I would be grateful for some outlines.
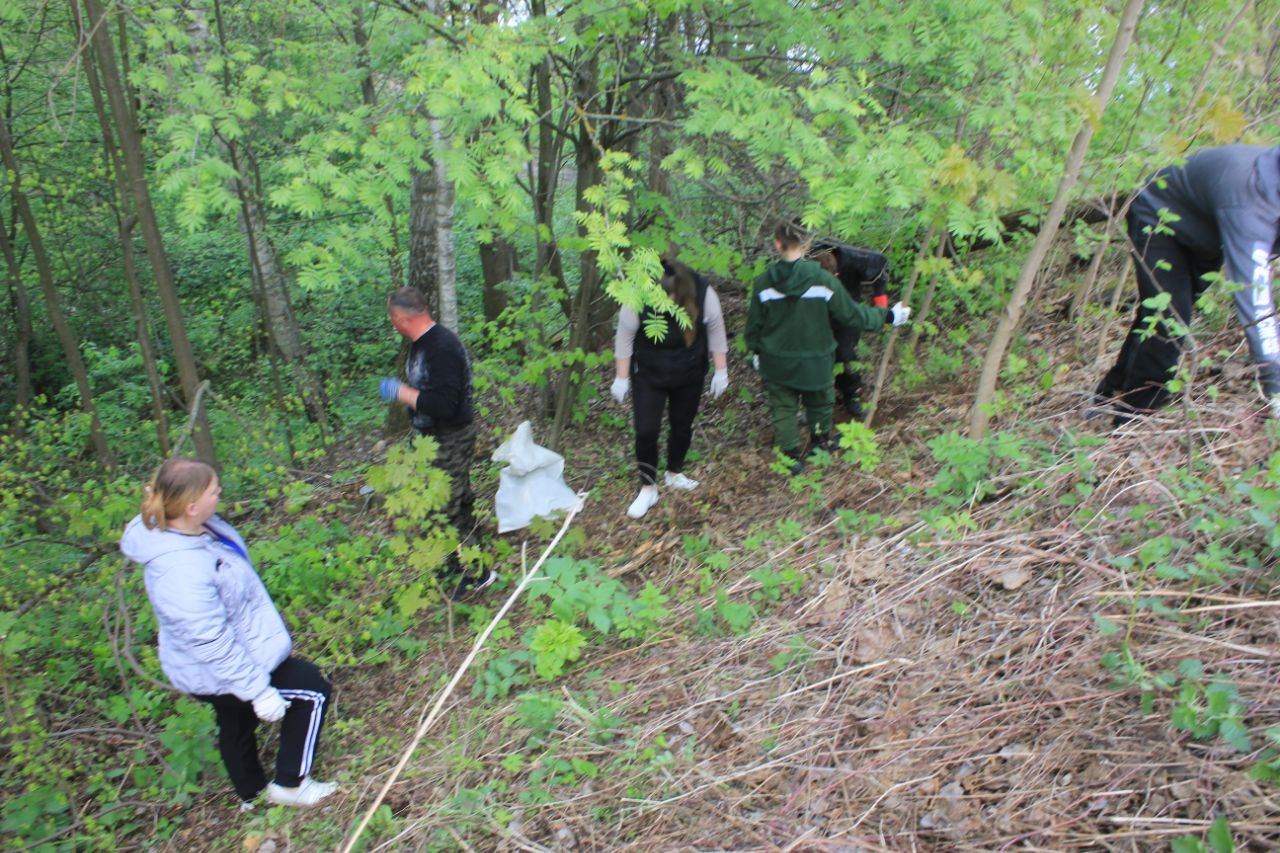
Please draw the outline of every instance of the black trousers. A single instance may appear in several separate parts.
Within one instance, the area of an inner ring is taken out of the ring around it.
[[[1144,301],[1162,292],[1170,295],[1170,308],[1184,327],[1190,325],[1194,301],[1209,285],[1202,277],[1221,268],[1222,255],[1197,253],[1182,244],[1173,235],[1149,233],[1130,215],[1128,222],[1129,237],[1132,242],[1139,293],[1139,301],[1133,323],[1114,365],[1104,378],[1102,390],[1117,396],[1122,402],[1138,410],[1154,409],[1168,402],[1170,395],[1165,385],[1176,368],[1181,352],[1181,336],[1174,334],[1163,320],[1158,320],[1149,336],[1145,333],[1152,317],[1168,315],[1143,306]]]
[[[290,704],[282,721],[274,782],[285,787],[296,787],[311,770],[332,687],[314,663],[290,656],[271,673],[271,683]],[[232,694],[196,696],[213,706],[218,729],[218,745],[223,762],[236,792],[242,800],[253,800],[266,786],[267,780],[259,758],[256,734],[259,722],[252,705]]]
[[[847,407],[852,403],[859,400],[862,382],[861,376],[854,367],[853,363],[857,358],[857,349],[860,339],[861,331],[856,328],[832,325],[836,343],[835,361],[843,366],[843,371],[835,378],[835,388],[839,395],[841,404]]]
[[[675,473],[682,472],[686,456],[692,441],[693,422],[697,413],[702,393],[702,381],[689,385],[673,387],[660,387],[643,374],[637,374],[632,381],[632,396],[635,432],[635,451],[640,479],[643,485],[656,485],[659,441],[663,414],[667,409],[670,426],[667,454],[667,470]]]

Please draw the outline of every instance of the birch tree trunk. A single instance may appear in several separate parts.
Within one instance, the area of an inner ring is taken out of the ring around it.
[[[431,169],[413,169],[410,192],[409,254],[408,284],[423,294],[434,317],[440,314],[440,286],[437,262],[439,232],[434,221],[437,208],[435,197],[437,185]]]
[[[1031,294],[1042,265],[1056,236],[1072,191],[1078,180],[1095,127],[1095,122],[1100,120],[1111,97],[1143,6],[1143,0],[1128,0],[1123,11],[1096,96],[1093,114],[1084,118],[1069,152],[1057,192],[1031,251],[1023,266],[987,351],[969,422],[969,437],[976,439],[984,437],[988,429],[999,373],[1013,337],[1021,321],[1024,308]]]
[[[434,198],[434,221],[440,321],[447,327],[460,334],[460,320],[458,312],[455,249],[453,224],[454,220],[455,190],[443,160],[433,155],[433,166],[432,173],[435,185]],[[441,146],[444,142],[439,120],[432,116],[429,120],[433,146]]]

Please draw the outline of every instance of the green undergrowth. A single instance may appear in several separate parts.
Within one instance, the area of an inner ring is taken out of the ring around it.
[[[696,762],[697,739],[650,731],[645,720],[617,715],[618,698],[637,690],[614,672],[614,664],[778,626],[833,567],[810,556],[846,541],[900,535],[924,563],[988,523],[994,506],[1008,531],[1089,532],[1100,560],[1124,582],[1089,614],[1107,649],[1099,661],[1112,685],[1142,713],[1160,715],[1171,734],[1231,755],[1264,785],[1280,782],[1280,729],[1256,714],[1247,678],[1225,660],[1206,655],[1163,660],[1152,625],[1192,633],[1212,631],[1211,592],[1249,599],[1273,596],[1280,521],[1280,454],[1228,479],[1209,453],[1196,453],[1158,470],[1158,499],[1123,503],[1103,481],[1108,449],[1099,437],[1076,431],[1005,430],[978,441],[947,431],[927,441],[928,461],[880,444],[874,430],[845,426],[835,454],[818,453],[802,475],[780,479],[773,488],[794,498],[792,513],[750,525],[733,550],[720,550],[712,531],[684,535],[667,575],[614,577],[580,531],[572,531],[493,634],[464,684],[469,694],[429,746],[433,767],[443,762],[458,772],[459,786],[430,807],[433,820],[420,849],[454,849],[457,834],[483,846],[545,807],[609,780],[626,779],[621,801],[597,815],[679,794],[671,780]],[[0,831],[10,846],[47,850],[109,847],[133,836],[161,843],[183,827],[182,809],[225,787],[208,707],[168,690],[156,659],[153,621],[138,571],[114,555],[114,539],[136,508],[136,477],[78,481],[57,462],[59,446],[5,437],[3,525],[7,535],[0,655],[7,765]],[[485,540],[462,549],[467,563],[499,565],[506,580],[480,604],[448,605],[435,573],[459,542],[441,517],[448,481],[432,467],[433,441],[394,444],[382,465],[334,473],[324,488],[269,465],[254,473],[255,498],[229,502],[229,514],[246,533],[264,578],[304,654],[335,675],[339,684],[384,670],[425,701],[450,675],[434,662],[470,646],[517,579],[517,560],[507,543]],[[409,732],[380,728],[386,706],[347,702],[326,735],[322,761],[349,784],[399,753]],[[284,809],[264,809],[228,831],[229,845],[245,831],[267,835],[287,827],[295,841],[319,848],[336,844],[348,828],[324,817],[298,825]],[[928,474],[876,485],[889,491],[872,509],[828,508],[833,484],[919,467]],[[813,651],[801,628],[748,668],[802,682]],[[415,816],[384,809],[374,819],[365,843],[396,837]],[[1180,839],[1181,849],[1218,849],[1231,837],[1227,814],[1206,836]],[[500,735],[511,748],[494,755],[472,743],[474,731]],[[981,608],[957,599],[955,613],[982,619]],[[536,523],[529,535],[549,541],[556,523]],[[360,481],[374,488],[372,497],[354,495]]]

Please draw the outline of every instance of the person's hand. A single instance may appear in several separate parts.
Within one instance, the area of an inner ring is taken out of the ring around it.
[[[381,399],[385,402],[391,402],[398,399],[401,382],[393,377],[388,377],[381,380],[379,386],[379,394]]]
[[[270,686],[251,702],[256,716],[264,722],[274,722],[280,720],[284,715],[290,703],[284,700],[277,688]]]
[[[630,387],[631,382],[629,378],[621,377],[616,377],[613,382],[610,389],[611,396],[620,404],[624,402]]]
[[[893,326],[900,326],[907,322],[910,315],[911,309],[902,302],[898,302],[889,310]]]
[[[710,391],[713,398],[719,398],[727,389],[729,385],[729,381],[727,369],[716,369],[710,384]]]
[[[758,372],[760,363],[758,354],[753,354],[751,363],[753,370]]]

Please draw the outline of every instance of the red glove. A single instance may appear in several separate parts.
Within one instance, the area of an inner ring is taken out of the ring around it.
[[[872,297],[872,304],[876,307],[885,308],[889,308],[889,299],[887,294],[879,294]]]

